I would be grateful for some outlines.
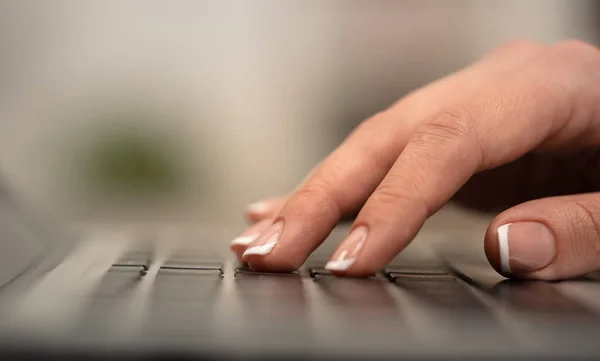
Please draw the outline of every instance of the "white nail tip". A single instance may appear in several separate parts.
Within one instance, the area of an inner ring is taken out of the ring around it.
[[[257,246],[249,248],[243,253],[243,256],[252,255],[265,255],[269,253],[277,243],[277,241],[260,246]]]
[[[505,273],[511,273],[510,261],[509,254],[509,249],[508,234],[510,223],[500,226],[497,230],[497,234],[499,250],[499,254],[501,270]]]
[[[330,261],[325,265],[325,269],[332,271],[344,271],[351,267],[354,263],[357,260],[352,258],[350,259],[340,260],[334,261]]]
[[[257,203],[250,204],[247,208],[248,211],[254,213],[263,213],[268,211],[269,209],[269,205],[265,202],[255,202]]]
[[[257,233],[256,235],[244,236],[242,236],[238,237],[231,241],[232,246],[233,245],[238,245],[247,246],[249,245],[256,240],[259,236]]]

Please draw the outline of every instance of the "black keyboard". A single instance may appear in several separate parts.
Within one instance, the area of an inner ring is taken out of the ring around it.
[[[146,350],[174,346],[192,349],[226,349],[232,345],[249,352],[256,349],[276,351],[345,350],[355,355],[395,350],[408,353],[420,350],[452,352],[464,351],[485,353],[491,350],[544,350],[548,347],[565,350],[576,347],[582,350],[596,349],[591,330],[600,331],[599,309],[566,291],[592,285],[600,286],[597,274],[564,283],[528,282],[508,281],[494,272],[484,259],[475,261],[460,254],[440,254],[424,257],[409,251],[399,256],[378,274],[366,279],[339,278],[324,269],[329,251],[317,252],[296,272],[284,274],[260,273],[231,261],[229,256],[194,247],[174,249],[162,258],[154,247],[137,247],[123,252],[79,304],[78,316],[72,324],[56,328],[55,336],[66,342],[81,342],[107,348],[136,345]]]

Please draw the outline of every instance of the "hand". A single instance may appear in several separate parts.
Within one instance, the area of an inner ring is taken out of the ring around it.
[[[408,95],[389,108],[365,121],[288,196],[260,203],[250,208],[249,216],[256,223],[232,244],[232,248],[252,269],[283,272],[297,269],[343,217],[358,213],[349,235],[339,246],[326,267],[336,274],[346,276],[369,276],[381,269],[412,240],[427,218],[458,194],[466,200],[469,194],[505,194],[500,201],[536,199],[515,206],[499,214],[491,223],[485,236],[485,251],[492,266],[505,276],[551,280],[574,277],[600,268],[600,194],[592,192],[600,188],[597,151],[600,141],[600,51],[592,45],[571,41],[551,46],[528,42],[515,42],[500,47],[472,66],[437,81]],[[549,171],[521,164],[533,165],[543,159],[563,159],[561,167],[547,167]],[[564,159],[584,159],[589,160],[571,174],[563,172],[572,164]],[[538,189],[529,178],[537,179]],[[590,193],[569,195],[573,191]],[[580,183],[564,180],[581,179]]]

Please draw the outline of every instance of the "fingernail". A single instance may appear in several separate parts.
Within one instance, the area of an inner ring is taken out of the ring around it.
[[[553,234],[543,223],[532,221],[520,222],[510,223],[500,226],[497,231],[500,259],[501,270],[505,273],[512,273],[514,274],[531,272],[545,267],[551,263],[555,255],[555,240]]]
[[[271,251],[277,243],[282,232],[284,226],[283,221],[279,221],[268,228],[252,245],[252,247],[250,247],[243,253],[242,257],[245,257],[249,255],[265,255],[271,252]]]
[[[349,235],[341,244],[331,260],[326,264],[325,269],[332,271],[343,271],[349,269],[355,262],[359,253],[363,246],[367,236],[367,229],[365,226],[361,226],[354,229]]]
[[[231,242],[232,245],[236,245],[247,246],[249,245],[257,239],[257,238],[261,235],[258,233],[246,236],[241,236],[234,238]]]
[[[272,206],[271,207],[271,202],[267,201],[260,201],[250,204],[247,208],[247,212],[252,213],[260,214],[269,212],[271,210]]]
[[[265,220],[258,222],[253,225],[245,230],[241,235],[233,239],[230,243],[231,246],[247,246],[249,245],[259,238],[263,231],[265,231],[268,227],[271,224],[272,220]]]

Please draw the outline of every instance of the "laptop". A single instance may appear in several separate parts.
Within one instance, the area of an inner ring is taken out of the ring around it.
[[[335,246],[348,231],[342,224],[297,272],[286,274],[257,273],[237,263],[227,250],[227,241],[209,227],[107,227],[79,232],[68,231],[25,209],[4,185],[0,191],[0,359],[159,359],[163,360],[226,359],[419,359],[541,359],[597,359],[600,355],[600,277],[595,274],[559,283],[509,281],[498,275],[488,264],[480,247],[459,246],[441,233],[437,240],[420,239],[414,242],[382,271],[369,279],[336,278],[323,268]]]

